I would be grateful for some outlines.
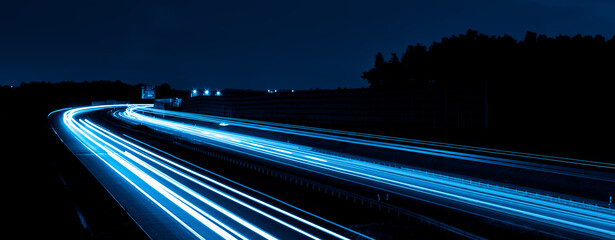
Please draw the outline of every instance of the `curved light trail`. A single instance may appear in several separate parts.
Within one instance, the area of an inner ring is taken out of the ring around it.
[[[310,147],[297,145],[213,129],[150,116],[138,112],[154,110],[141,107],[132,107],[119,114],[120,118],[136,124],[143,124],[156,130],[169,133],[196,142],[256,157],[274,164],[280,164],[380,190],[413,198],[417,198],[437,204],[471,212],[477,209],[488,212],[502,214],[594,237],[605,238],[615,238],[615,210],[604,207],[566,200],[534,193],[530,193],[433,173],[410,169],[390,167],[312,151]],[[467,160],[493,161],[493,158],[472,154],[422,148],[416,148],[385,142],[301,131],[295,133],[293,129],[286,129],[285,133],[312,134],[317,137],[334,139],[351,143],[387,148],[411,149],[429,154],[435,154]],[[180,118],[190,116],[189,119],[206,119],[205,121],[220,121],[210,119],[210,116],[186,115],[171,111],[165,111],[165,115]],[[277,127],[247,123],[225,119],[224,124],[248,124],[254,128],[281,130]],[[574,164],[596,164],[589,162],[566,160]],[[534,168],[541,168],[545,165],[523,165]],[[597,167],[612,168],[608,163]],[[548,171],[564,170],[558,168],[548,168]],[[562,172],[569,174],[577,173],[574,171]],[[506,163],[503,158],[498,164]],[[520,164],[515,161],[508,164]]]
[[[440,156],[462,160],[479,162],[540,171],[547,171],[562,174],[596,179],[595,172],[585,173],[577,169],[551,165],[543,163],[557,163],[573,166],[580,166],[601,169],[615,170],[615,164],[595,161],[518,152],[437,142],[378,135],[312,127],[235,118],[164,110],[152,108],[136,108],[132,110],[148,113],[199,121],[217,123],[261,130],[266,131],[284,133],[343,142],[368,146]],[[536,160],[536,163],[483,155],[478,154],[492,154],[500,156],[517,157]],[[615,176],[600,176],[599,179],[615,182]],[[410,146],[405,144],[418,144],[429,147]],[[466,152],[453,151],[444,149],[464,150]],[[438,149],[433,147],[443,148]]]
[[[346,239],[350,236],[370,238],[366,236],[316,216],[300,211],[285,210],[288,204],[280,205],[279,201],[256,191],[216,176],[208,176],[206,172],[187,164],[182,160],[167,153],[163,154],[147,145],[117,135],[84,117],[90,112],[107,108],[126,107],[125,105],[101,106],[77,108],[64,111],[61,118],[63,131],[56,131],[63,141],[80,159],[102,183],[118,182],[119,187],[113,187],[116,191],[108,189],[125,208],[150,237],[156,239],[179,238],[214,239]],[[157,228],[168,228],[166,232]],[[339,229],[332,232],[331,228]],[[128,209],[141,209],[132,211]]]

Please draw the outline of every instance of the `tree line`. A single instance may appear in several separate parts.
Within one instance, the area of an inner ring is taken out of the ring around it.
[[[601,35],[589,36],[578,35],[570,36],[561,35],[552,37],[527,31],[524,39],[519,41],[507,35],[501,36],[491,36],[469,29],[465,34],[455,35],[445,38],[428,46],[418,44],[408,46],[405,52],[400,57],[394,52],[387,61],[382,53],[376,54],[374,67],[363,73],[361,77],[369,83],[371,89],[385,89],[407,90],[408,94],[422,95],[426,99],[451,99],[451,93],[468,88],[476,90],[471,93],[484,100],[484,106],[489,120],[489,132],[508,133],[495,135],[517,136],[520,142],[533,140],[539,145],[551,144],[555,146],[567,146],[566,141],[589,146],[594,150],[605,143],[601,139],[606,139],[615,133],[615,126],[612,122],[613,94],[613,83],[615,79],[615,35],[608,40]],[[435,91],[444,92],[448,94],[428,95]]]
[[[122,101],[128,101],[133,103],[146,102],[152,102],[141,99],[141,87],[145,84],[138,84],[134,85],[125,83],[118,80],[113,81],[109,80],[96,80],[79,82],[67,81],[54,83],[44,81],[24,82],[19,85],[14,87],[4,86],[0,86],[0,100],[10,102],[9,107],[19,110],[26,106],[31,107],[41,108],[45,111],[50,111],[62,107],[89,105],[93,101],[115,100]],[[156,86],[155,87],[157,98],[184,97],[188,95],[188,91],[174,90],[167,82]]]
[[[470,29],[464,34],[444,38],[428,47],[420,44],[409,45],[400,58],[394,52],[387,62],[382,53],[377,53],[373,68],[363,73],[361,77],[367,80],[371,88],[400,88],[436,82],[452,84],[464,84],[488,81],[496,83],[506,83],[530,88],[539,85],[555,86],[562,84],[578,84],[582,85],[607,83],[606,81],[613,80],[612,66],[615,66],[615,35],[608,41],[601,35],[589,36],[576,35],[572,37],[561,35],[554,38],[528,31],[523,41],[518,41],[508,35],[500,36],[490,36]]]
[[[507,35],[501,36],[489,36],[470,29],[464,34],[444,38],[439,42],[435,42],[428,47],[420,44],[410,45],[400,57],[393,53],[387,62],[381,52],[376,55],[374,67],[363,73],[361,77],[367,80],[372,89],[401,89],[433,87],[453,88],[457,86],[477,86],[484,89],[488,96],[489,118],[494,123],[501,122],[503,127],[532,125],[536,128],[569,125],[574,124],[578,128],[589,126],[607,126],[604,115],[611,107],[615,60],[615,35],[608,40],[601,35],[589,36],[582,35],[549,37],[528,31],[521,42]]]

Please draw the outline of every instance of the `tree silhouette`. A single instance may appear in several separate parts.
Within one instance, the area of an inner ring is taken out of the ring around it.
[[[376,56],[375,63],[374,62],[374,67],[378,68],[379,67],[380,67],[385,64],[385,61],[383,56],[381,52],[378,52]]]
[[[470,84],[487,80],[505,84],[520,84],[524,87],[535,86],[541,88],[557,85],[563,86],[572,82],[579,83],[584,79],[592,78],[594,82],[599,79],[600,84],[605,84],[605,77],[613,75],[610,68],[615,62],[613,57],[615,36],[607,41],[602,35],[590,36],[583,36],[579,34],[572,37],[562,35],[552,38],[529,31],[527,31],[524,40],[519,42],[507,35],[501,36],[489,36],[470,29],[464,34],[443,39],[439,42],[435,42],[428,48],[419,44],[408,46],[400,61],[394,53],[391,58],[387,63],[381,53],[377,53],[375,63],[373,68],[363,73],[362,78],[366,79],[372,88],[397,88],[401,86],[410,87],[414,83],[422,83],[432,80],[443,83],[454,84]]]
[[[171,87],[168,83],[164,83],[160,85],[155,87],[156,97],[159,98],[171,98],[173,94],[172,91]]]
[[[518,41],[507,35],[501,36],[489,36],[470,29],[466,33],[443,38],[438,42],[433,42],[429,47],[418,44],[408,46],[399,60],[394,53],[387,63],[381,53],[377,53],[374,67],[361,75],[374,89],[409,89],[430,86],[446,89],[460,89],[464,88],[481,89],[488,89],[489,95],[490,119],[508,122],[506,126],[523,125],[537,128],[546,127],[557,128],[573,122],[583,127],[606,126],[605,120],[589,116],[598,114],[609,108],[612,85],[615,75],[612,69],[615,63],[615,35],[608,40],[601,35],[589,36],[578,34],[571,37],[562,35],[552,37],[527,31],[523,41]],[[472,93],[477,96],[485,92],[477,90]]]

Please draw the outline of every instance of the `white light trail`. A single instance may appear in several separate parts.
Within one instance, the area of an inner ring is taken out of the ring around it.
[[[270,161],[300,168],[353,182],[358,180],[372,186],[384,184],[384,189],[404,195],[408,190],[425,194],[524,218],[596,236],[615,236],[615,218],[614,211],[603,207],[581,204],[574,204],[538,194],[529,194],[487,184],[478,185],[461,179],[414,170],[409,170],[390,167],[314,152],[307,147],[212,129],[155,118],[137,113],[133,109],[126,111],[127,121],[135,121],[130,116],[137,116],[141,119],[138,123],[183,135],[187,138],[235,151],[258,155]],[[353,139],[346,137],[332,137],[328,135],[326,139],[334,139],[346,142],[400,150],[406,150],[410,147],[396,144],[367,141],[363,139]],[[469,160],[478,155],[422,148],[413,148],[412,151],[435,155]],[[250,126],[256,128],[270,128],[270,126]],[[502,160],[500,164],[514,164]],[[479,159],[489,159],[490,157],[478,156]],[[244,123],[231,122],[236,126]],[[182,117],[177,113],[176,117]]]
[[[152,152],[110,132],[88,120],[76,120],[75,116],[92,111],[111,107],[109,106],[97,106],[67,110],[63,115],[63,123],[76,139],[114,172],[147,198],[198,239],[206,239],[199,227],[193,226],[180,215],[174,212],[171,208],[178,208],[218,236],[225,239],[251,239],[242,232],[247,230],[265,239],[278,239],[255,224],[248,221],[201,194],[202,190],[195,190],[181,183],[179,179],[187,180],[198,185],[202,189],[222,197],[254,214],[260,215],[274,222],[299,234],[312,239],[320,239],[308,231],[317,231],[339,239],[348,239],[343,236],[287,211],[283,210],[232,187],[212,179]],[[243,141],[230,136],[215,134],[210,134],[212,138],[243,145]],[[285,221],[268,213],[272,211],[302,223],[298,226],[292,222]],[[226,193],[226,191],[241,196],[245,201]],[[133,118],[137,120],[149,119],[144,116]],[[234,224],[239,224],[243,228],[236,228]],[[158,196],[162,196],[164,200],[160,200]],[[187,193],[190,199],[183,195]],[[207,206],[207,211],[201,206]],[[173,207],[169,206],[171,202]]]

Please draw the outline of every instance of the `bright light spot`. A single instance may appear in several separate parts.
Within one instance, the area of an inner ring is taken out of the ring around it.
[[[247,143],[250,145],[257,147],[264,148],[264,146],[262,145],[251,143]]]
[[[305,157],[310,159],[324,162],[328,162],[326,160],[310,156],[308,156],[306,155]]]
[[[217,90],[215,94],[217,96],[221,96],[221,91],[219,90]]]
[[[229,126],[229,124],[224,122],[220,123],[219,122],[219,126]]]
[[[273,148],[270,149],[272,150],[288,154],[292,154],[292,152],[284,150]]]
[[[229,137],[226,138],[228,139],[235,142],[241,143],[241,141],[237,139]]]
[[[204,96],[209,96],[210,93],[208,89],[207,88],[204,92]]]

